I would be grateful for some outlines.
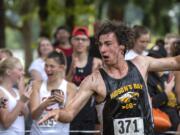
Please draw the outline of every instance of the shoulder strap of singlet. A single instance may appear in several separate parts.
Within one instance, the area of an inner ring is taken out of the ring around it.
[[[101,68],[99,70],[101,75],[104,81],[106,87],[107,94],[109,91],[110,90],[110,86],[108,82],[108,78],[110,77],[107,75],[107,73],[104,71],[104,69]],[[107,95],[108,95],[108,94]]]
[[[66,57],[67,63],[66,76],[69,71],[72,61],[72,56],[68,56],[70,57]]]
[[[127,60],[128,65],[129,69],[130,72],[132,69],[135,69],[139,75],[139,77],[144,84],[145,84],[144,80],[139,70],[133,62],[129,60]]]
[[[109,84],[109,80],[113,79],[110,77],[109,76],[104,70],[105,69],[100,68],[99,70],[102,77],[104,81],[106,88],[107,94],[109,92],[111,88]],[[139,76],[141,81],[145,84],[144,80],[141,74],[137,68],[131,61],[127,61],[128,67],[128,73],[134,69],[138,74]]]
[[[93,62],[94,58],[90,56],[88,56],[88,58],[87,65],[84,67],[89,68],[90,72],[92,72]]]

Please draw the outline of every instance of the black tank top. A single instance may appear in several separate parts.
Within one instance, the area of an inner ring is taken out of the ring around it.
[[[95,102],[94,97],[91,97],[87,103],[83,108],[78,114],[72,122],[71,124],[90,121],[93,123],[95,123],[96,112],[95,107]],[[92,73],[93,59],[93,57],[89,56],[88,55],[88,60],[86,65],[82,68],[77,67],[76,70],[75,74],[73,76],[72,82],[74,83],[78,86],[79,86],[83,79]],[[72,58],[71,56],[71,60],[72,62]],[[69,64],[70,66],[70,63]]]
[[[78,66],[75,70],[75,73],[73,75],[72,82],[76,84],[78,86],[79,86],[83,79],[87,76],[92,73],[93,58],[93,57],[88,56],[88,60],[86,65],[84,66],[86,67],[79,68]],[[68,62],[67,66],[68,64],[67,71],[68,72],[72,61],[72,57],[68,57],[67,60],[67,64]]]
[[[128,135],[138,135],[143,134],[144,131],[144,135],[153,135],[153,126],[152,115],[148,98],[147,89],[144,81],[140,73],[136,67],[132,62],[128,61],[127,60],[128,66],[128,74],[124,77],[121,79],[114,79],[107,74],[103,69],[100,69],[100,72],[105,83],[106,87],[107,94],[103,111],[103,135],[117,135],[129,133]],[[114,125],[115,123],[116,127],[114,129]],[[131,131],[130,133],[130,128],[132,129]]]

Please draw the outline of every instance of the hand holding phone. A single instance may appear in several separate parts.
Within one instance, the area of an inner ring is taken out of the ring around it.
[[[60,105],[64,103],[64,92],[62,90],[58,89],[54,89],[52,90],[51,91],[51,95],[55,97],[55,98],[58,102]]]

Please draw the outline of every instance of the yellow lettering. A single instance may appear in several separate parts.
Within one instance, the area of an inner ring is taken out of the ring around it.
[[[132,85],[128,85],[129,89],[132,90]]]
[[[126,86],[122,87],[124,88],[124,91],[128,91],[128,87]]]
[[[133,84],[134,89],[142,89],[143,88],[142,84]]]
[[[133,89],[142,89],[142,85],[141,84],[133,83],[135,84],[130,84],[122,87],[118,89],[113,91],[110,95],[111,100],[112,99],[118,96],[119,95],[129,91]]]

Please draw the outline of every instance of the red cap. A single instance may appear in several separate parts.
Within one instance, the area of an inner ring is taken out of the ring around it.
[[[76,27],[73,29],[72,36],[82,35],[86,35],[88,38],[89,36],[88,28],[86,27]]]

